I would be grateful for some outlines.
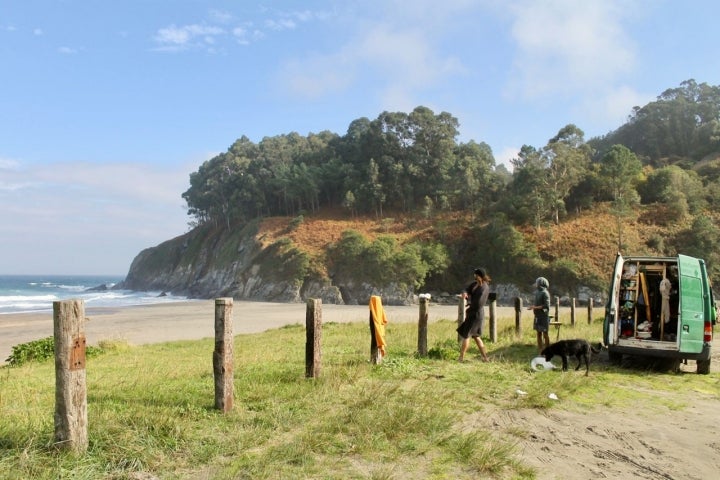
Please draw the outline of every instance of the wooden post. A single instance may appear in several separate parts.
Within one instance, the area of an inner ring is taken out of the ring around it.
[[[588,325],[592,324],[593,314],[593,300],[594,299],[590,298],[588,300]]]
[[[457,320],[458,328],[462,324],[465,319],[465,298],[460,294],[458,302],[458,315]],[[459,333],[457,337],[459,344],[463,340]]]
[[[560,321],[559,314],[559,309],[560,299],[557,295],[555,298],[555,310],[554,308],[555,316],[555,321],[558,322]]]
[[[215,393],[215,408],[225,413],[229,412],[233,407],[234,381],[233,373],[234,369],[234,344],[232,315],[233,307],[233,298],[216,298],[215,303],[215,345],[213,355],[213,366]]]
[[[321,370],[321,344],[322,322],[322,299],[308,299],[306,311],[306,378],[319,378]]]
[[[514,302],[515,310],[515,331],[516,337],[520,338],[522,336],[522,332],[521,315],[523,307],[523,301],[521,297],[516,297]]]
[[[418,333],[418,355],[422,357],[427,356],[428,351],[427,346],[428,318],[428,312],[429,298],[425,296],[421,296],[419,302],[419,310]]]
[[[576,316],[575,318],[576,312],[576,299],[572,297],[571,302],[571,326],[574,327],[576,322]]]
[[[85,315],[83,300],[75,299],[53,302],[55,372],[56,380],[54,424],[55,428],[54,442],[58,447],[80,453],[86,452],[88,445],[87,422],[87,400],[86,377],[86,341],[84,329]]]
[[[489,314],[490,318],[489,322],[490,330],[490,341],[494,343],[497,342],[497,330],[496,307],[496,300],[490,300],[489,309]]]

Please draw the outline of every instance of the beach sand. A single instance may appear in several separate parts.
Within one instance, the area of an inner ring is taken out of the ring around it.
[[[85,334],[89,345],[95,345],[104,340],[124,340],[133,345],[137,345],[179,340],[190,340],[214,337],[215,300],[196,300],[192,301],[117,308],[86,308],[85,316],[88,320],[85,325]],[[307,305],[303,303],[280,303],[235,301],[233,305],[233,330],[234,334],[256,333],[291,324],[305,324]],[[14,345],[53,336],[53,313],[8,314],[0,315],[0,364],[4,363],[10,354]],[[369,309],[367,305],[340,305],[322,304],[322,323],[337,322],[359,322],[368,321]],[[389,322],[417,322],[419,317],[419,305],[409,306],[384,306]],[[428,312],[429,322],[445,319],[457,319],[458,305],[438,305],[430,303]],[[505,314],[514,315],[512,307]]]

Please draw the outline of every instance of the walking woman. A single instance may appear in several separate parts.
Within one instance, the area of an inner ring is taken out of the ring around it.
[[[481,338],[482,332],[484,325],[484,308],[489,295],[489,283],[491,279],[482,268],[474,269],[474,282],[469,285],[462,294],[467,303],[465,319],[461,325],[456,329],[462,340],[460,350],[459,362],[463,362],[465,354],[469,346],[470,338],[473,338],[479,349],[482,357],[486,363],[489,359],[484,344]]]

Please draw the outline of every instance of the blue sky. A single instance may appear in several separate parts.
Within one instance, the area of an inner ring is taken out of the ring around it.
[[[122,1],[0,0],[0,273],[124,274],[139,251],[186,232],[188,220],[181,195],[189,186],[188,175],[244,134],[257,143],[266,136],[327,130],[343,135],[352,121],[361,117],[375,118],[383,111],[410,111],[418,105],[453,114],[460,121],[460,141],[486,142],[492,147],[497,163],[507,162],[523,144],[541,147],[565,125],[573,122],[590,138],[619,128],[635,105],[643,105],[687,79],[720,85],[717,37],[720,3],[713,1],[625,0],[472,1],[468,0],[265,1],[127,0]]]

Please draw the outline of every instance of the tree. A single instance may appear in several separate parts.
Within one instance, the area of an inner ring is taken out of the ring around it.
[[[720,241],[720,229],[708,216],[702,215],[694,218],[691,228],[681,235],[678,244],[678,251],[682,253],[704,259],[708,265],[708,269],[711,273],[711,278],[717,278],[720,274]]]
[[[569,124],[558,132],[556,136],[550,140],[543,152],[547,166],[547,188],[550,195],[550,207],[555,225],[560,223],[560,214],[565,212],[565,201],[573,189],[583,178],[587,173],[590,157],[590,149],[584,140],[584,132],[574,125]]]
[[[613,201],[613,211],[617,219],[618,231],[618,250],[622,250],[623,241],[622,236],[622,220],[628,216],[631,207],[639,202],[639,196],[634,186],[642,169],[642,165],[635,155],[627,148],[621,145],[615,145],[601,157],[600,174],[602,181],[611,193]]]
[[[355,196],[352,191],[348,190],[345,195],[342,206],[350,211],[352,217],[355,217],[355,205],[356,201]]]
[[[553,196],[548,189],[548,183],[546,159],[541,152],[531,146],[524,145],[516,158],[510,161],[514,168],[513,180],[508,187],[509,194],[505,201],[505,211],[520,223],[529,222],[538,230],[551,213],[553,202]]]
[[[469,209],[473,214],[480,214],[483,208],[487,208],[491,201],[492,195],[498,188],[493,182],[493,177],[492,173],[495,162],[490,146],[485,143],[471,142],[461,144],[456,147],[453,155],[454,163],[449,173],[448,189],[454,204],[461,210]]]
[[[705,190],[702,182],[697,173],[691,170],[685,170],[677,166],[673,165],[651,171],[646,175],[646,180],[639,185],[638,189],[641,194],[643,203],[659,202],[672,207],[680,199],[686,206],[686,212],[696,214],[706,207]]]
[[[665,90],[655,101],[643,106],[635,106],[626,123],[615,131],[594,142],[599,150],[605,150],[609,145],[622,144],[655,167],[661,167],[681,160],[693,164],[707,154],[719,150],[720,144],[720,87],[704,83],[698,84],[692,78],[681,83],[679,87]]]

